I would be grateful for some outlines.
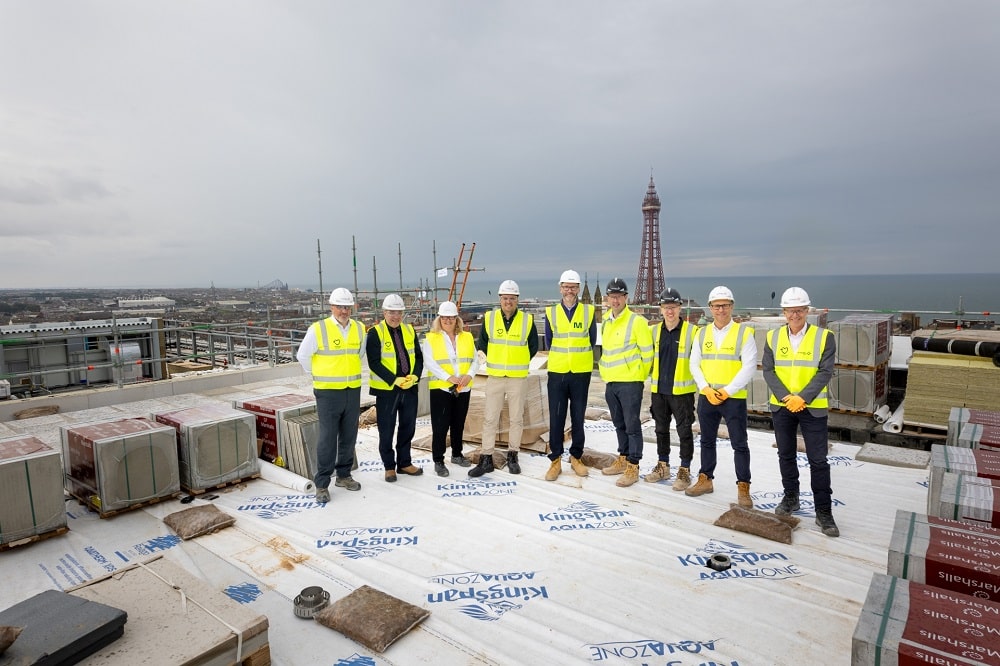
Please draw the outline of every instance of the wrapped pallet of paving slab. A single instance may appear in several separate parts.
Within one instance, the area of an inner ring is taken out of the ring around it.
[[[836,361],[838,365],[874,368],[889,361],[891,355],[892,329],[893,315],[885,314],[854,314],[829,324],[836,340]]]
[[[156,422],[173,427],[177,433],[180,481],[182,488],[188,491],[198,491],[235,481],[259,476],[255,419],[253,415],[224,405],[214,405],[156,413],[151,416]]]
[[[928,511],[929,515],[986,527],[1000,528],[1000,505],[996,504],[1000,497],[1000,479],[985,478],[946,471],[942,477],[939,502],[935,511]]]
[[[66,530],[67,520],[63,482],[63,468],[59,452],[33,436],[0,439],[0,546],[45,534]]]
[[[872,577],[868,593],[852,638],[852,666],[863,666],[881,664],[921,664],[976,665],[1000,663],[1000,649],[996,637],[1000,632],[1000,604],[983,599],[891,576],[875,573]]]
[[[1000,451],[1000,426],[995,426],[972,423],[966,423],[962,427],[957,438],[955,445],[962,448],[983,449]]]
[[[873,414],[887,402],[889,385],[889,372],[888,363],[884,363],[872,369],[836,366],[828,388],[830,408],[851,412]]]
[[[171,427],[143,418],[134,418],[60,427],[66,477],[66,488],[73,496],[103,516],[119,511],[175,496],[180,492],[180,485],[176,431]]]
[[[134,564],[69,590],[73,596],[107,604],[126,611],[129,619],[128,630],[116,644],[97,652],[90,662],[104,666],[133,666],[137,664],[184,664],[192,666],[214,664],[269,664],[268,619],[168,560],[160,557],[141,564]]]
[[[887,575],[896,577],[986,599],[1000,604],[1000,530],[906,511],[897,510],[888,555]]]
[[[996,411],[973,409],[961,407],[952,407],[949,414],[947,434],[947,444],[958,447],[960,435],[965,425],[974,424],[996,428],[1000,428],[1000,412]]]
[[[1000,479],[1000,452],[982,449],[967,449],[936,444],[932,446],[929,468],[927,511],[928,515],[938,515],[941,499],[941,486],[945,472],[951,472],[991,479]]]
[[[286,418],[316,412],[316,402],[314,397],[291,393],[277,395],[261,396],[233,401],[234,408],[250,412],[255,415],[260,458],[273,464],[279,457],[283,463],[286,458],[286,447],[288,440]]]

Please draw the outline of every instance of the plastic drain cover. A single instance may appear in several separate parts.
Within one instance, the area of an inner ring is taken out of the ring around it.
[[[296,616],[303,618],[311,618],[318,612],[324,608],[329,604],[330,594],[318,586],[311,586],[303,589],[299,595],[294,600],[294,612]]]

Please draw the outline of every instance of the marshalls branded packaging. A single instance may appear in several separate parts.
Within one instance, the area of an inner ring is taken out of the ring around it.
[[[63,487],[63,470],[59,452],[33,436],[0,439],[0,545],[55,531],[66,527],[65,493]]]
[[[256,445],[256,428],[254,415],[225,406],[196,407],[153,414],[153,418],[156,422],[173,427],[177,433],[180,480],[182,488],[189,490],[201,490],[230,482],[254,477],[259,474],[259,461]]]
[[[942,495],[942,485],[945,473],[949,472],[988,479],[1000,480],[1000,452],[982,449],[969,449],[936,444],[932,446],[929,473],[927,513],[934,516],[939,514]]]
[[[259,457],[265,461],[273,463],[280,458],[283,464],[286,459],[288,438],[286,418],[316,412],[316,403],[313,397],[290,393],[284,394],[251,398],[233,401],[234,408],[255,414],[259,451]]]
[[[143,418],[134,418],[89,424],[60,427],[66,474],[66,488],[73,496],[102,515],[174,496],[180,492],[176,431],[171,427]]]

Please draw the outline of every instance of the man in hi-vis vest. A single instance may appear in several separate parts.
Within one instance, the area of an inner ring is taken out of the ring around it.
[[[399,294],[390,294],[382,300],[383,321],[368,330],[366,344],[366,353],[370,371],[369,384],[370,394],[376,398],[376,417],[379,436],[379,451],[384,467],[384,479],[389,483],[397,481],[397,473],[416,476],[423,473],[423,469],[412,464],[411,446],[417,420],[419,379],[423,371],[423,355],[413,326],[403,322],[405,303]],[[398,430],[395,435],[395,450],[392,443],[398,420]]]
[[[523,428],[523,416],[530,360],[538,351],[538,336],[532,315],[518,309],[519,287],[513,280],[504,280],[498,290],[500,307],[486,314],[477,343],[478,349],[485,354],[487,366],[481,452],[478,464],[467,473],[472,478],[494,471],[493,454],[501,412],[506,398],[510,422],[507,463],[507,469],[512,474],[521,474],[518,456]]]
[[[714,492],[713,482],[717,459],[716,444],[720,422],[725,419],[734,456],[737,485],[737,501],[740,506],[752,509],[753,503],[749,490],[751,478],[747,426],[747,386],[752,379],[757,363],[757,350],[753,328],[732,320],[734,300],[731,290],[724,286],[717,286],[711,291],[708,299],[714,322],[701,329],[692,347],[690,362],[691,372],[701,394],[697,408],[698,420],[701,428],[700,443],[700,469],[697,482],[683,492],[690,497]]]
[[[796,433],[800,429],[803,438],[810,470],[810,479],[817,524],[826,536],[839,537],[839,530],[832,514],[831,473],[828,461],[828,385],[834,373],[836,348],[834,335],[828,330],[806,323],[810,302],[808,294],[800,287],[790,287],[783,294],[780,302],[787,324],[768,333],[762,361],[763,375],[771,394],[769,400],[784,494],[782,501],[775,509],[777,515],[788,515],[800,509]]]
[[[652,326],[651,330],[654,344],[654,358],[651,376],[651,413],[654,419],[658,459],[656,466],[643,478],[647,483],[670,480],[670,421],[674,419],[680,443],[680,463],[672,489],[681,492],[691,486],[690,467],[694,450],[692,429],[697,388],[690,370],[689,358],[694,338],[700,329],[681,317],[682,298],[677,290],[668,287],[661,294],[659,300],[663,321]]]
[[[565,424],[568,410],[571,426],[570,465],[577,476],[588,477],[588,469],[581,460],[585,442],[584,423],[591,378],[594,368],[594,348],[597,338],[595,309],[592,305],[579,303],[580,277],[576,271],[568,270],[562,273],[559,282],[561,301],[546,308],[546,340],[549,351],[547,365],[547,387],[550,418],[549,456],[550,466],[544,480],[553,481],[561,474]]]
[[[627,303],[627,284],[620,278],[614,278],[607,284],[605,295],[609,308],[602,319],[601,336],[602,351],[599,363],[600,376],[605,383],[605,397],[616,432],[618,456],[615,462],[602,470],[603,475],[623,475],[616,482],[616,486],[627,487],[638,481],[639,466],[643,453],[643,444],[640,413],[645,383],[653,362],[653,343],[647,320],[629,309]]]
[[[311,325],[297,351],[297,359],[306,372],[312,375],[319,422],[315,484],[315,496],[318,503],[324,504],[330,501],[329,485],[332,475],[336,473],[335,485],[355,492],[362,486],[350,476],[354,460],[360,410],[360,389],[362,381],[362,360],[365,355],[365,326],[350,317],[354,301],[353,294],[345,288],[335,288],[329,299],[332,315]]]

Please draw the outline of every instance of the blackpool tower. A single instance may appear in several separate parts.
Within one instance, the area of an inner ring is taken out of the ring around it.
[[[665,285],[664,281],[659,228],[660,201],[656,192],[652,174],[642,203],[643,221],[642,245],[635,290],[632,302],[636,304],[656,304]]]

